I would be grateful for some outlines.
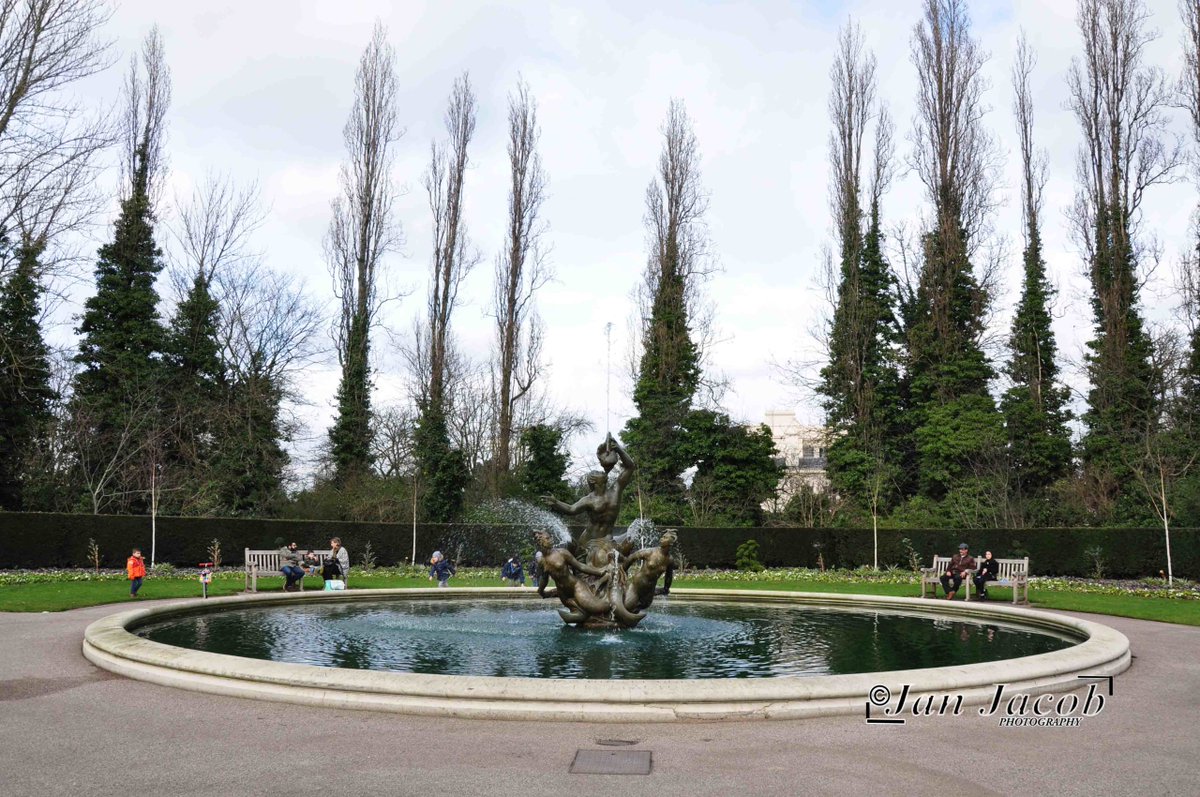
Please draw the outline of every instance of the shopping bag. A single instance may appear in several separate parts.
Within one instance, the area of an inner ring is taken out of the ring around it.
[[[345,590],[346,586],[344,580],[336,579],[333,579],[324,581],[324,591],[334,591]]]

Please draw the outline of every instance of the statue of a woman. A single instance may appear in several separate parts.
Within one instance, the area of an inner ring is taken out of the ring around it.
[[[670,548],[678,537],[674,529],[666,529],[661,536],[659,548],[643,548],[622,561],[622,568],[627,570],[635,563],[640,562],[642,567],[628,577],[623,603],[626,609],[632,613],[642,612],[652,604],[658,579],[666,573],[671,561]]]
[[[593,566],[601,566],[608,560],[608,551],[612,546],[612,532],[620,511],[622,491],[632,480],[637,466],[623,448],[610,434],[596,452],[604,471],[593,471],[588,474],[587,481],[591,491],[575,503],[569,505],[551,496],[542,496],[542,500],[549,508],[566,515],[587,514],[588,525],[576,543],[576,550],[580,556],[587,556]],[[615,480],[609,481],[608,473],[619,460],[622,466]],[[599,547],[588,554],[591,541],[600,541]]]
[[[548,532],[539,531],[534,536],[536,546],[542,554],[539,579],[537,585],[538,594],[543,598],[552,597],[545,592],[551,578],[555,584],[555,594],[567,609],[559,612],[565,622],[575,624],[585,622],[590,616],[606,616],[611,612],[612,603],[596,593],[608,586],[605,571],[580,562],[568,550],[553,547],[553,542]],[[600,579],[596,586],[596,592],[583,579],[577,578],[577,573],[583,573]]]

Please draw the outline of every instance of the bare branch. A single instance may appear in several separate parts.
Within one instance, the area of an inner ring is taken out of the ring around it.
[[[229,177],[210,173],[202,184],[196,187],[186,204],[178,198],[175,199],[174,223],[170,230],[179,250],[180,261],[177,265],[184,273],[188,282],[198,274],[211,283],[218,270],[234,267],[257,256],[250,246],[250,239],[266,219],[266,214],[260,203],[259,188],[255,182],[239,190]]]
[[[157,206],[167,167],[164,149],[166,131],[165,118],[171,99],[170,71],[165,59],[164,45],[158,27],[154,26],[145,38],[140,58],[136,55],[132,57],[124,88],[125,107],[121,121],[122,174],[126,192],[133,193],[137,185],[141,184],[153,207]]]
[[[445,117],[449,143],[431,145],[431,161],[424,182],[433,216],[434,250],[425,334],[415,342],[428,348],[426,353],[416,355],[426,363],[421,372],[427,379],[421,387],[420,397],[437,408],[444,405],[450,349],[450,322],[462,281],[482,257],[469,241],[466,225],[462,218],[462,201],[466,170],[469,163],[468,148],[476,124],[476,104],[468,73],[464,73],[454,83]]]
[[[514,423],[518,403],[527,396],[540,370],[541,328],[533,302],[536,291],[553,277],[542,242],[547,226],[540,216],[548,180],[536,149],[540,132],[537,122],[537,105],[526,82],[519,81],[515,94],[510,94],[508,113],[509,131],[508,152],[511,176],[508,201],[508,224],[504,250],[497,256],[493,305],[496,322],[495,382],[497,407],[493,469],[498,475],[511,469],[513,440],[518,431]]]

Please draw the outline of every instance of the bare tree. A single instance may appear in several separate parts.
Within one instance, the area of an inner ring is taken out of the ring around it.
[[[237,267],[218,270],[214,282],[220,306],[218,337],[229,391],[220,425],[223,437],[219,486],[228,487],[249,480],[273,490],[280,486],[272,480],[286,477],[287,457],[281,445],[297,439],[303,427],[297,409],[309,403],[298,377],[313,364],[324,360],[328,353],[319,346],[327,317],[324,306],[314,301],[292,276],[271,270],[252,261]],[[249,506],[240,506],[238,495],[217,497],[219,511],[236,514],[259,510],[266,497],[252,493]]]
[[[829,155],[831,174],[830,202],[843,263],[856,262],[862,243],[862,224],[864,212],[862,197],[863,142],[871,118],[876,112],[876,60],[873,53],[865,52],[862,34],[857,24],[852,21],[839,32],[837,49],[830,73],[832,88],[827,102],[832,128],[829,138]]]
[[[391,405],[380,408],[373,416],[373,440],[372,460],[376,473],[385,478],[396,478],[412,472],[415,462],[413,454],[413,436],[416,419],[411,408],[403,405]]]
[[[163,148],[166,134],[165,117],[171,101],[171,80],[159,27],[154,26],[145,38],[140,59],[136,54],[132,57],[124,88],[124,114],[120,121],[121,161],[125,198],[135,193],[139,182],[150,202],[150,207],[155,209],[163,186],[167,165]]]
[[[317,344],[325,311],[292,276],[252,262],[243,267],[224,269],[217,272],[214,282],[221,309],[219,335],[223,360],[231,378],[242,378],[252,375],[265,376],[282,387],[285,395],[297,402],[304,400],[294,383],[299,374],[327,354]]]
[[[962,229],[945,245],[961,247],[969,256],[981,245],[988,232],[989,217],[996,204],[995,187],[999,162],[999,149],[981,123],[987,109],[982,95],[988,86],[983,71],[988,56],[971,36],[966,0],[924,0],[924,21],[915,27],[912,45],[912,59],[918,74],[917,114],[914,120],[912,166],[927,191],[935,212],[934,227],[945,231]]]
[[[421,399],[433,408],[444,409],[447,371],[452,343],[450,325],[460,286],[467,275],[480,259],[480,255],[471,245],[462,213],[463,190],[469,161],[468,147],[476,125],[476,104],[468,73],[464,73],[454,83],[445,117],[445,124],[450,140],[446,143],[434,143],[431,147],[431,160],[424,182],[433,216],[434,248],[426,327],[421,345],[425,348],[422,383],[420,387]]]
[[[504,251],[497,257],[494,308],[497,329],[495,380],[498,403],[492,468],[494,476],[508,473],[512,464],[512,442],[517,430],[514,421],[516,406],[527,395],[539,373],[542,330],[533,302],[535,292],[552,277],[541,241],[547,226],[540,216],[547,180],[537,149],[539,134],[536,103],[525,81],[519,81],[515,94],[510,94],[508,113],[509,131],[508,152],[511,178],[508,201],[508,222]]]
[[[1189,118],[1192,136],[1195,144],[1200,145],[1200,0],[1179,0],[1178,6],[1183,25],[1182,40],[1184,51],[1184,63],[1178,86],[1179,100]],[[1200,168],[1200,162],[1193,165]]]
[[[1012,70],[1012,81],[1014,92],[1013,111],[1017,121],[1018,137],[1022,168],[1021,196],[1024,232],[1027,246],[1031,236],[1039,229],[1043,190],[1047,179],[1048,161],[1046,151],[1035,149],[1033,141],[1033,103],[1030,88],[1030,78],[1037,59],[1023,31],[1018,40],[1016,56]]]
[[[1146,47],[1158,36],[1146,27],[1150,15],[1142,0],[1078,0],[1078,23],[1084,47],[1083,57],[1074,59],[1068,78],[1071,106],[1084,138],[1078,161],[1079,189],[1072,215],[1076,242],[1091,261],[1097,258],[1098,224],[1111,229],[1112,247],[1124,249],[1139,258],[1144,250],[1138,242],[1143,196],[1149,187],[1172,180],[1183,154],[1179,144],[1169,140],[1166,109],[1173,95],[1164,71],[1144,64]]]
[[[662,128],[663,144],[656,176],[646,189],[644,217],[650,253],[642,282],[637,287],[634,295],[638,312],[637,323],[632,325],[628,361],[632,383],[636,384],[647,337],[650,333],[653,305],[664,275],[682,282],[682,295],[691,339],[700,366],[699,403],[716,406],[729,386],[721,375],[707,372],[706,366],[719,339],[715,324],[715,305],[705,296],[704,285],[717,270],[717,263],[711,251],[706,218],[709,201],[700,171],[701,157],[691,119],[682,100],[672,99]]]
[[[96,408],[89,399],[76,397],[68,422],[68,436],[73,442],[72,449],[77,472],[86,490],[94,515],[112,508],[122,509],[127,506],[130,499],[143,493],[139,486],[144,480],[142,473],[133,473],[157,444],[156,427],[146,419],[154,416],[157,405],[156,391],[146,386],[130,385],[125,392],[118,407]],[[84,445],[101,417],[110,425],[115,417],[117,422],[106,446]]]
[[[258,254],[251,248],[250,239],[261,226],[267,216],[262,207],[257,182],[239,189],[228,176],[210,173],[186,201],[176,198],[172,216],[175,221],[170,230],[178,252],[173,277],[176,282],[183,280],[190,284],[192,277],[201,276],[207,282],[213,282],[218,270],[237,267],[253,259]]]
[[[1173,566],[1170,542],[1171,524],[1175,517],[1174,500],[1178,483],[1189,475],[1200,456],[1194,446],[1189,443],[1186,429],[1171,426],[1170,409],[1182,390],[1187,389],[1185,360],[1186,355],[1178,335],[1169,330],[1155,336],[1152,365],[1156,377],[1153,387],[1156,393],[1156,400],[1145,406],[1129,408],[1140,413],[1136,445],[1123,449],[1124,463],[1132,473],[1164,531],[1166,573],[1169,584],[1173,584]]]
[[[65,227],[71,228],[94,212],[90,181],[80,177],[90,171],[93,155],[109,141],[108,131],[100,119],[89,119],[75,99],[64,92],[73,84],[110,66],[109,43],[98,36],[112,12],[104,0],[0,0],[0,234],[18,227],[23,234],[52,238]],[[48,220],[41,214],[49,212],[54,217]],[[5,265],[0,262],[0,277]]]
[[[1200,186],[1200,0],[1179,0],[1179,9],[1183,25],[1184,64],[1177,90],[1180,104],[1188,115],[1193,144],[1191,155],[1193,181]],[[1191,340],[1200,340],[1200,207],[1191,218],[1190,240],[1178,267],[1176,286],[1181,298],[1181,316]]]
[[[326,257],[334,278],[334,291],[342,306],[334,337],[343,374],[338,389],[338,414],[329,436],[338,479],[366,470],[370,457],[370,390],[369,337],[381,303],[378,287],[379,273],[384,256],[399,249],[403,241],[401,231],[393,216],[393,206],[398,190],[390,174],[394,162],[393,145],[405,132],[397,123],[395,56],[382,23],[377,22],[370,42],[361,59],[357,75],[354,107],[343,131],[348,157],[341,170],[342,195],[333,202],[333,216],[325,243]]]

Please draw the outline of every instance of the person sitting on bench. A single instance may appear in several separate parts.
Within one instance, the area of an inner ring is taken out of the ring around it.
[[[976,590],[976,600],[985,600],[987,596],[986,582],[992,580],[996,580],[998,576],[999,566],[998,561],[994,559],[991,551],[986,551],[983,558],[978,563],[979,567],[973,578],[973,580]]]
[[[960,544],[958,554],[952,557],[945,573],[941,576],[940,580],[948,600],[952,600],[963,582],[976,568],[976,562],[969,552],[968,546],[965,542]]]
[[[298,545],[294,541],[280,550],[281,571],[286,579],[284,590],[290,592],[298,590],[298,584],[306,573],[301,566],[301,555],[298,551]]]

